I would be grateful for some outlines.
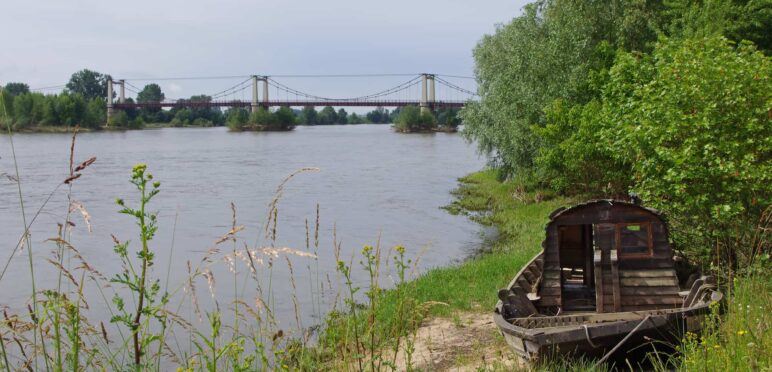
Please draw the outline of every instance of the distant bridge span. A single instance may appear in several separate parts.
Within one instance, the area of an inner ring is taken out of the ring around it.
[[[409,80],[393,87],[366,95],[348,98],[336,98],[324,97],[303,92],[287,86],[268,76],[252,75],[242,82],[200,100],[183,99],[159,101],[148,101],[136,102],[126,98],[125,90],[127,89],[139,96],[139,88],[133,85],[127,80],[108,80],[107,91],[107,115],[109,120],[115,109],[148,108],[173,108],[184,107],[199,108],[232,107],[248,108],[251,112],[255,112],[261,107],[304,107],[308,106],[365,107],[395,107],[416,106],[421,107],[422,111],[440,108],[460,108],[477,97],[476,92],[471,91],[442,78],[443,75],[423,73],[415,75]],[[251,90],[251,100],[238,99],[233,96],[237,93],[243,93]],[[269,99],[269,86],[275,88],[278,96],[286,96],[282,99]],[[113,99],[113,88],[116,83],[120,87],[117,103]],[[442,91],[436,91],[435,81],[441,85]],[[448,92],[450,96],[442,96],[437,93]],[[411,91],[412,87],[420,90],[416,93]],[[460,101],[458,94],[465,98]]]
[[[278,101],[261,101],[256,106],[269,107],[301,107],[312,106],[316,107],[325,106],[368,107],[394,107],[417,106],[428,106],[432,108],[461,108],[465,105],[466,101],[445,101],[423,102],[416,100],[390,100],[356,101],[343,100],[337,101],[317,101],[295,100],[282,100]],[[123,103],[114,103],[113,108],[117,109],[140,108],[159,108],[192,107],[198,108],[209,107],[239,107],[248,108],[253,106],[253,102],[240,100],[219,101],[198,101],[178,100],[178,101]]]

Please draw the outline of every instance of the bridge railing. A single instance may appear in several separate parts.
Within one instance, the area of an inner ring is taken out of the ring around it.
[[[276,100],[274,101],[264,101],[258,102],[258,106],[268,106],[272,107],[283,106],[295,107],[316,106],[381,107],[392,107],[419,106],[422,102],[415,100],[319,100],[314,101],[310,100]],[[176,100],[174,101],[119,103],[114,103],[113,107],[117,109],[136,108],[158,108],[189,107],[193,108],[206,107],[250,107],[253,101],[235,100],[222,100],[200,101]],[[453,100],[440,101],[430,102],[429,105],[436,108],[459,108],[464,106],[469,101]]]

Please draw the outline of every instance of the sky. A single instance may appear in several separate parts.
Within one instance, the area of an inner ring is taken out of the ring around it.
[[[493,33],[497,24],[506,23],[519,14],[526,1],[486,0],[411,0],[373,1],[368,0],[218,1],[186,0],[83,1],[45,0],[5,1],[0,10],[0,21],[6,34],[0,53],[0,85],[14,80],[24,82],[34,89],[65,84],[73,72],[86,68],[109,74],[115,79],[151,79],[128,81],[140,88],[155,78],[266,75],[391,74],[433,73],[473,77],[474,67],[472,50],[483,35]],[[410,78],[393,76],[373,78],[332,78],[276,77],[277,81],[299,90],[327,97],[353,97],[389,88]],[[157,80],[168,99],[219,92],[244,80],[235,77],[230,79],[190,80]],[[452,82],[474,89],[473,79],[457,79]]]

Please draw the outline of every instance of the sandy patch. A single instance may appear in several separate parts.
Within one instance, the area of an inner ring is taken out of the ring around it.
[[[491,370],[521,370],[526,368],[522,361],[510,351],[494,324],[491,313],[458,313],[450,318],[434,318],[426,321],[417,331],[414,342],[414,350],[411,360],[412,367],[425,371],[468,371]],[[407,342],[403,342],[396,362],[399,371],[405,371],[407,366],[407,356],[404,350],[408,346]]]

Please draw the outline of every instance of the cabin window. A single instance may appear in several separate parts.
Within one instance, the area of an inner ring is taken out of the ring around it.
[[[633,224],[617,224],[617,245],[620,257],[648,257],[652,255],[653,250],[651,238],[651,225],[648,223],[637,223]]]

